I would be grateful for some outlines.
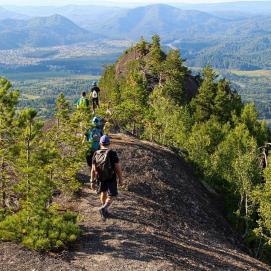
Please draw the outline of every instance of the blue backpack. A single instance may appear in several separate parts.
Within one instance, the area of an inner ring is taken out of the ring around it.
[[[87,139],[88,142],[91,142],[91,150],[93,151],[97,151],[99,149],[99,145],[100,139],[103,135],[102,129],[100,128],[94,127],[96,128],[92,128],[88,134]]]

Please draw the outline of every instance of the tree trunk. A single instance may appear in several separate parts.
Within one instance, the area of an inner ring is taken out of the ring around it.
[[[248,219],[248,197],[246,193],[245,195],[245,231],[243,235],[243,237],[244,239],[247,235],[249,230]]]
[[[5,211],[7,206],[6,205],[6,182],[4,174],[5,166],[4,161],[4,157],[2,157],[1,166],[1,174],[2,186],[1,184],[2,196],[1,203],[2,207],[4,210]]]
[[[259,257],[262,245],[262,234],[260,237],[259,243],[255,257],[258,259],[259,259]]]

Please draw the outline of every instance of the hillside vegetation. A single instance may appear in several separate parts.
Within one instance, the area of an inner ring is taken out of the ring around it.
[[[191,94],[190,84],[186,85],[186,77],[191,76],[178,51],[170,50],[167,55],[161,50],[159,36],[154,36],[151,44],[143,40],[125,53],[116,64],[109,66],[102,76],[101,83],[106,99],[111,101],[115,121],[132,133],[143,138],[178,149],[187,154],[187,159],[193,162],[199,176],[217,192],[223,196],[228,218],[237,230],[242,234],[244,241],[253,251],[255,256],[268,260],[270,256],[270,222],[269,218],[270,204],[268,198],[270,194],[270,166],[263,170],[260,164],[260,149],[270,138],[270,133],[265,123],[257,120],[258,114],[253,104],[243,104],[240,97],[236,92],[232,91],[228,81],[224,79],[218,80],[214,71],[208,65],[204,70],[202,78],[193,78],[201,83],[196,93]]]

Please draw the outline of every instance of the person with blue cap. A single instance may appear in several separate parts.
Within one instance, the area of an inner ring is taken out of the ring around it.
[[[98,116],[96,116],[92,119],[92,123],[90,128],[85,134],[85,140],[83,140],[89,144],[86,154],[86,160],[91,172],[92,164],[92,159],[95,152],[96,151],[100,148],[100,139],[103,135],[102,123],[102,119]]]
[[[118,156],[116,151],[110,149],[110,139],[108,135],[103,135],[100,139],[100,150],[96,151],[94,154],[92,162],[91,179],[91,188],[96,190],[100,197],[102,205],[99,211],[103,221],[107,219],[109,214],[108,210],[112,203],[114,199],[118,194],[118,185],[123,186],[123,181],[122,172]],[[116,182],[118,178],[118,183]]]

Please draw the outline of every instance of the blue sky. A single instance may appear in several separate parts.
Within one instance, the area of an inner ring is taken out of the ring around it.
[[[78,1],[70,0],[0,0],[0,5],[36,5],[34,6],[43,5],[59,5],[80,4],[101,4],[99,5],[108,4],[112,4],[116,3],[121,4],[121,3],[126,4],[138,4],[143,3],[141,4],[154,3],[169,3],[167,4],[174,3],[209,3],[226,2],[230,2],[243,1],[241,0],[105,0],[107,1],[99,0],[76,0]],[[250,0],[253,1],[262,1],[260,0]],[[242,0],[245,1],[250,1],[248,0]]]

